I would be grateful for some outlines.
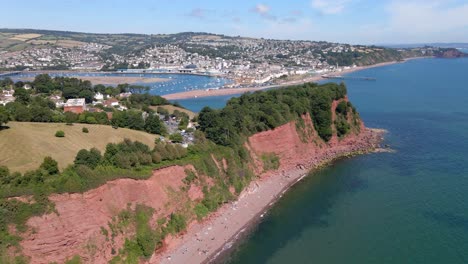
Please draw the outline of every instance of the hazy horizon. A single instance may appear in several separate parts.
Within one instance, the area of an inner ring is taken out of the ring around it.
[[[0,19],[0,25],[5,28],[26,28],[93,33],[105,33],[166,34],[182,32],[203,32],[236,36],[278,39],[324,41],[355,44],[378,44],[439,43],[468,42],[468,21],[465,17],[468,12],[468,2],[457,0],[442,1],[400,0],[387,0],[378,2],[367,0],[303,0],[291,2],[273,1],[262,1],[254,2],[242,0],[235,3],[206,0],[191,2],[179,0],[159,0],[155,1],[143,0],[138,2],[110,1],[82,1],[72,0],[63,2],[50,0],[37,2],[19,1],[15,2],[0,0],[4,11]]]
[[[187,33],[198,33],[202,34],[223,35],[229,37],[254,38],[264,38],[262,37],[256,37],[237,35],[232,35],[220,33],[208,32],[188,31],[168,33],[145,33],[123,32],[117,32],[113,33],[107,32],[89,32],[81,31],[61,30],[55,29],[33,28],[6,28],[0,28],[0,30],[23,30],[27,31],[29,30],[36,31],[48,31],[67,32],[89,34],[124,34],[147,35],[169,35]],[[434,42],[408,43],[404,42],[386,43],[369,43],[365,44],[361,43],[354,43],[338,42],[336,43],[359,45],[374,45],[378,46],[399,47],[411,46],[412,47],[428,45],[434,44],[443,45],[454,45],[458,44],[463,45],[468,45],[468,41],[466,42]],[[264,39],[280,40],[301,41],[316,41],[318,42],[323,41],[332,43],[333,41],[322,39],[291,39],[269,38]]]

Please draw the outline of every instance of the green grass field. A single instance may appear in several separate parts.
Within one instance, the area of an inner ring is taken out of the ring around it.
[[[176,110],[178,110],[185,113],[189,116],[190,119],[193,119],[196,115],[197,114],[189,110],[179,107],[171,105],[162,105],[160,106],[151,106],[152,109],[155,110],[159,107],[161,107],[167,110],[171,114]]]
[[[157,136],[143,132],[122,128],[115,129],[110,126],[99,125],[77,124],[70,126],[59,123],[44,123],[8,122],[9,129],[0,130],[0,166],[6,166],[12,171],[24,172],[30,170],[37,169],[44,157],[50,156],[59,163],[61,169],[73,163],[75,156],[80,149],[89,149],[94,147],[104,152],[105,148],[108,143],[115,143],[120,142],[126,138],[139,141],[150,146],[154,146],[154,141]],[[66,133],[64,138],[56,138],[54,133],[58,130],[62,130]],[[86,127],[90,130],[87,134],[82,132],[82,127]]]

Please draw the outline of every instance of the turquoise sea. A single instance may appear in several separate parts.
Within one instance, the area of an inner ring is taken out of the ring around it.
[[[394,149],[395,153],[372,154],[338,161],[332,166],[311,174],[284,195],[245,240],[239,244],[229,258],[222,262],[231,263],[432,263],[468,263],[468,59],[422,59],[351,73],[352,76],[376,77],[378,81],[346,81],[351,101],[355,104],[367,126],[388,129],[385,142]],[[224,98],[216,98],[211,101],[216,108]],[[188,107],[194,102],[184,101]],[[208,98],[203,103],[211,103]]]

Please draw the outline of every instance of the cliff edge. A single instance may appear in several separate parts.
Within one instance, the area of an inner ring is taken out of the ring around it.
[[[199,115],[200,128],[203,132],[194,147],[190,148],[188,157],[158,167],[147,180],[121,179],[110,181],[95,189],[80,193],[53,194],[48,197],[54,208],[47,213],[28,219],[26,233],[10,225],[10,233],[21,237],[20,251],[10,250],[12,256],[23,255],[32,263],[66,262],[71,259],[78,259],[85,263],[158,263],[162,262],[183,263],[200,263],[214,257],[246,225],[286,189],[311,170],[337,158],[371,151],[377,148],[382,138],[382,132],[366,128],[346,95],[344,85],[309,86],[295,87],[243,96],[230,102],[225,109],[217,111],[207,109]],[[32,197],[11,198],[27,203],[35,203]],[[303,94],[303,99],[295,99],[295,94]],[[238,114],[241,106],[245,114]]]

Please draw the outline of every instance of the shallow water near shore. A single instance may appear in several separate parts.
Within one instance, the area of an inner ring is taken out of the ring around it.
[[[153,73],[130,73],[96,72],[53,71],[47,73],[52,77],[68,77],[72,78],[89,77],[98,77],[102,79],[101,81],[105,83],[105,78],[120,77],[124,78],[127,77],[131,80],[127,81],[139,85],[148,86],[150,89],[149,93],[156,95],[164,95],[174,93],[183,92],[191,90],[204,90],[210,88],[218,88],[224,85],[232,82],[228,79],[215,77],[190,74]],[[17,74],[13,74],[9,76],[12,80],[17,81],[32,80],[40,73],[34,72],[24,72]],[[163,81],[140,81],[138,79],[151,79],[153,78],[159,79]],[[136,82],[132,82],[131,78],[137,78]]]
[[[468,108],[466,102],[468,98],[468,59],[423,59],[355,72],[351,76],[375,77],[378,81],[346,81],[350,99],[360,112],[367,126],[388,129],[385,141],[396,152],[372,154],[341,160],[311,175],[290,189],[274,206],[249,236],[239,244],[229,258],[221,261],[228,263],[468,263],[468,160]],[[219,99],[213,101],[219,105]]]

